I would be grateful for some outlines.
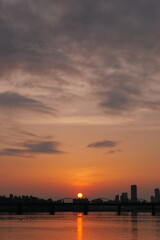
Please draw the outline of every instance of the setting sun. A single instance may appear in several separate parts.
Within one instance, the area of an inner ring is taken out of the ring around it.
[[[79,198],[83,198],[83,194],[82,193],[78,193],[77,196]]]

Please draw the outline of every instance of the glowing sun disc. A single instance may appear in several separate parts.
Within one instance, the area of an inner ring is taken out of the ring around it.
[[[83,198],[83,194],[82,193],[78,193],[77,196],[79,198]]]

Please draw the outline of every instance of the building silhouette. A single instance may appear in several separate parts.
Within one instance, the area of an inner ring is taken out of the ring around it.
[[[155,197],[153,196],[151,196],[151,202],[155,202]]]
[[[137,202],[138,198],[137,197],[137,185],[131,185],[131,202]]]
[[[128,202],[128,193],[124,192],[123,192],[120,197],[120,201],[123,202]]]
[[[119,196],[120,195],[116,195],[115,198],[115,202],[119,202],[120,201]]]
[[[155,202],[159,202],[160,200],[160,191],[157,187],[155,190]]]
[[[155,190],[154,188],[155,196],[151,196],[151,202],[160,202],[160,191],[157,187]]]
[[[160,202],[160,189],[157,188],[155,189],[154,190],[155,195],[153,196],[151,196],[151,202]]]

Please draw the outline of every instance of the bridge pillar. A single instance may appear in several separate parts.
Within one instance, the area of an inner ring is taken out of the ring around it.
[[[121,215],[121,204],[118,204],[117,207],[117,211],[118,215]]]
[[[131,216],[137,216],[137,211],[136,210],[132,210],[131,212]]]
[[[153,203],[152,208],[152,216],[155,216],[156,214],[156,207]]]
[[[83,210],[83,214],[86,215],[88,214],[88,206],[89,205],[85,204]]]
[[[54,215],[55,213],[55,205],[53,203],[50,207],[50,215]]]
[[[18,204],[16,210],[16,214],[19,215],[23,214],[23,209],[21,204]]]

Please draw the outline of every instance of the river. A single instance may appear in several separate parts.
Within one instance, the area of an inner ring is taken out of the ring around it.
[[[133,216],[129,213],[124,214],[120,216],[117,216],[116,213],[94,212],[95,213],[90,213],[86,216],[81,213],[57,213],[52,216],[46,214],[40,215],[24,215],[20,216],[12,215],[0,215],[0,240],[126,240],[160,240],[160,216],[153,216],[149,213],[139,213],[138,216]]]

